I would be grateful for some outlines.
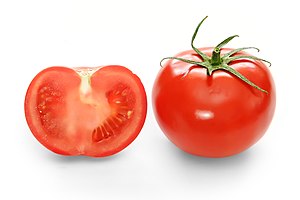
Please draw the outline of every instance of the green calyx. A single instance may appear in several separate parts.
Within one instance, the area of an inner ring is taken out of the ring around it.
[[[194,41],[197,35],[199,29],[202,24],[207,17],[207,15],[198,25],[194,33],[192,38],[191,45],[194,51],[201,57],[203,61],[202,62],[175,57],[167,57],[162,59],[160,63],[161,67],[162,66],[162,62],[167,59],[173,59],[178,60],[195,65],[197,66],[206,68],[208,76],[212,75],[213,72],[217,70],[224,70],[234,75],[246,83],[255,88],[265,93],[269,93],[267,91],[261,88],[249,80],[244,76],[233,68],[229,66],[229,63],[235,60],[243,59],[258,60],[268,63],[270,67],[271,65],[272,64],[268,61],[254,56],[246,55],[234,55],[237,53],[244,50],[249,49],[254,49],[258,51],[259,51],[259,49],[255,47],[246,47],[235,49],[221,56],[221,51],[222,47],[232,40],[233,38],[238,37],[238,35],[234,35],[229,37],[216,46],[213,50],[212,55],[211,57],[207,56],[206,54],[202,52],[194,46]],[[191,67],[190,69],[187,73],[192,69]]]

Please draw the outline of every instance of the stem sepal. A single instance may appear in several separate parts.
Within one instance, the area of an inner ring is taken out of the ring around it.
[[[192,64],[197,66],[207,68],[207,76],[211,76],[214,71],[219,70],[223,70],[228,72],[234,75],[249,85],[267,94],[269,93],[255,84],[248,79],[229,65],[233,61],[243,59],[257,60],[262,61],[267,63],[271,66],[270,62],[264,59],[249,55],[235,55],[243,50],[250,49],[256,49],[259,53],[259,49],[255,47],[244,47],[232,50],[221,57],[221,51],[223,46],[224,46],[234,38],[239,36],[238,35],[234,35],[227,38],[220,43],[213,49],[212,56],[210,57],[204,53],[194,46],[194,41],[197,35],[199,29],[202,24],[207,17],[207,15],[198,25],[192,37],[191,44],[193,50],[202,58],[202,62],[182,58],[174,57],[166,57],[161,60],[160,64],[162,67],[162,62],[167,59],[173,59]],[[184,76],[185,76],[192,70],[188,70]]]

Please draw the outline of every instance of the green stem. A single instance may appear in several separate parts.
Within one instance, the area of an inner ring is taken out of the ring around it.
[[[210,76],[216,70],[222,70],[232,74],[243,81],[247,84],[267,94],[268,92],[256,85],[229,65],[231,61],[242,59],[259,60],[268,63],[271,67],[271,63],[268,61],[254,56],[248,55],[235,55],[240,51],[248,49],[255,49],[259,52],[259,49],[252,47],[246,47],[235,49],[221,56],[221,51],[222,47],[232,40],[233,38],[238,37],[238,35],[234,35],[225,39],[214,48],[211,57],[202,52],[194,46],[194,41],[197,35],[199,29],[202,24],[207,17],[205,17],[198,25],[192,37],[191,44],[192,48],[198,55],[202,57],[203,62],[174,57],[167,57],[162,59],[160,63],[162,67],[162,62],[166,59],[174,59],[194,65],[188,69],[188,71],[184,73],[184,77],[196,66],[203,67],[207,69],[207,75]]]
[[[222,61],[220,54],[221,52],[220,48],[216,47],[216,49],[215,47],[212,53],[211,61],[211,65],[213,66],[219,65],[223,62]]]

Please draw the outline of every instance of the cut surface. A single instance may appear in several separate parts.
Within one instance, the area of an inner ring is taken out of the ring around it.
[[[146,97],[144,89],[138,77],[126,68],[119,66],[108,66],[100,68],[78,68],[74,70],[62,67],[54,67],[46,69],[38,74],[29,86],[25,101],[25,113],[28,124],[35,137],[45,146],[49,149],[59,154],[76,155],[101,156],[111,155],[118,152],[123,149],[134,140],[142,128],[146,114]]]

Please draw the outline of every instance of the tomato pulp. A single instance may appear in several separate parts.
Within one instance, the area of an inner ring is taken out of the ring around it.
[[[230,62],[229,66],[246,77],[252,82],[268,92],[263,92],[251,86],[240,79],[236,76],[224,70],[216,70],[209,76],[206,68],[197,66],[193,64],[174,59],[170,59],[164,65],[157,76],[154,84],[152,93],[153,107],[158,124],[167,137],[179,148],[189,153],[201,156],[210,157],[223,157],[233,155],[241,152],[248,148],[255,143],[263,136],[271,121],[275,110],[275,85],[269,70],[264,63],[258,60],[240,59]],[[175,57],[201,62],[204,60],[194,50],[189,50],[179,54]],[[210,57],[215,48],[200,48],[199,50]],[[233,50],[221,48],[221,56]],[[233,56],[249,55],[241,51]]]
[[[38,141],[50,150],[56,153],[64,155],[83,155],[97,157],[109,156],[120,151],[130,144],[137,136],[141,130],[145,120],[147,109],[147,103],[145,90],[139,78],[128,69],[122,66],[112,65],[102,67],[92,68],[85,67],[81,68],[51,67],[44,70],[37,74],[30,84],[25,97],[25,113],[27,122],[31,131]]]

